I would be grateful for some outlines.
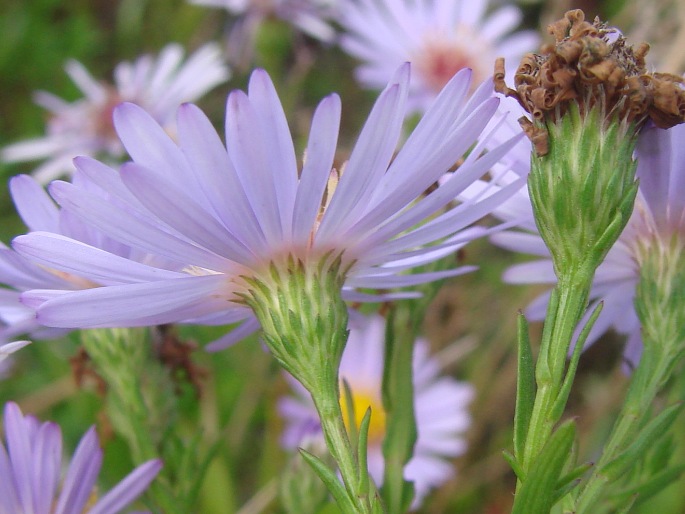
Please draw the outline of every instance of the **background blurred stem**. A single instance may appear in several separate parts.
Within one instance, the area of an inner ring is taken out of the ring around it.
[[[82,342],[98,373],[107,385],[107,404],[109,417],[115,429],[127,441],[135,464],[162,457],[161,439],[171,426],[175,417],[176,406],[174,390],[169,375],[159,362],[151,358],[149,341],[145,329],[97,329],[82,332]],[[158,479],[153,482],[148,493],[160,513],[168,514],[187,514],[191,508],[183,494],[188,490],[171,477],[169,466],[165,465]],[[185,477],[189,482],[198,477]]]

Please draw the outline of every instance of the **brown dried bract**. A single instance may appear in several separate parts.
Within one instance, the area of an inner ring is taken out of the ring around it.
[[[495,66],[494,82],[496,91],[515,98],[538,122],[556,121],[566,113],[571,103],[577,103],[582,114],[596,107],[601,109],[607,119],[616,119],[639,126],[650,119],[660,128],[669,128],[685,121],[685,90],[682,79],[675,75],[647,72],[644,59],[650,47],[644,42],[634,48],[628,45],[623,37],[598,19],[591,23],[587,22],[581,9],[566,12],[565,17],[549,26],[548,31],[555,39],[555,45],[545,48],[544,54],[528,54],[524,56],[514,77],[515,89],[509,88],[504,81],[504,60],[498,59]],[[542,134],[524,126],[528,135],[537,138],[536,148],[543,149]]]
[[[105,396],[107,389],[106,381],[101,377],[95,369],[89,355],[83,347],[79,347],[76,355],[69,360],[74,380],[78,388],[82,388],[92,384],[97,392],[101,397]]]
[[[191,385],[198,398],[201,394],[202,388],[202,381],[207,375],[207,370],[200,367],[195,364],[192,359],[192,353],[197,349],[197,345],[191,341],[183,341],[177,337],[172,325],[161,325],[156,327],[157,332],[156,345],[159,360],[169,371],[176,387],[176,393],[180,394],[180,386],[181,382],[186,381]]]

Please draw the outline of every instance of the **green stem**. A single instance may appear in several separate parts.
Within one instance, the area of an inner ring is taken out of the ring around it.
[[[327,446],[331,455],[337,463],[344,483],[352,502],[359,514],[371,514],[372,510],[368,494],[361,492],[362,485],[359,480],[360,474],[358,470],[359,466],[343,420],[343,415],[340,404],[338,384],[336,380],[335,385],[331,384],[327,388],[321,387],[317,389],[317,393],[311,394],[319,415],[322,429]]]
[[[635,441],[647,431],[647,419],[655,399],[672,374],[675,366],[682,358],[685,341],[683,297],[681,293],[685,284],[685,261],[682,257],[682,243],[678,237],[673,237],[669,240],[654,239],[645,241],[640,247],[640,280],[637,288],[635,306],[642,325],[643,353],[631,380],[624,404],[600,459],[587,483],[578,496],[576,513],[594,512],[596,504],[608,484],[617,478],[611,475],[610,465],[625,453]],[[636,466],[641,459],[643,452],[630,457]]]
[[[148,354],[149,346],[145,331],[138,329],[99,329],[82,332],[82,340],[85,348],[108,387],[108,412],[114,427],[128,443],[133,461],[137,464],[153,459],[162,457],[159,445],[160,420],[166,418],[168,424],[170,416],[168,395],[173,394],[165,371],[159,368],[159,364],[151,361]],[[172,484],[164,470],[152,483],[147,492],[157,510],[169,514],[186,514],[187,508],[177,483]],[[152,401],[146,402],[143,391],[151,392]],[[143,382],[143,377],[153,378],[145,384]]]
[[[581,318],[586,307],[594,270],[588,273],[587,269],[580,268],[561,276],[554,294],[558,294],[558,302],[550,301],[546,318],[552,326],[545,326],[539,355],[536,366],[536,375],[537,391],[525,443],[522,462],[522,469],[527,472],[551,436],[554,426],[559,420],[561,409],[556,405],[557,399],[563,383],[567,357],[576,327]]]
[[[604,473],[605,467],[622,453],[634,440],[641,427],[650,408],[672,368],[671,358],[667,355],[661,355],[654,364],[649,362],[651,355],[644,355],[637,368],[631,380],[624,404],[607,442],[604,447],[602,454],[585,486],[576,500],[576,513],[593,512],[594,506],[611,479]]]
[[[418,312],[423,319],[424,309],[413,309],[415,306],[408,302],[393,307],[387,321],[386,336],[386,347],[383,386],[383,403],[386,416],[386,434],[383,444],[383,452],[385,463],[382,493],[388,511],[394,513],[403,511],[409,505],[411,489],[404,477],[404,468],[412,456],[417,437],[414,400],[413,369],[413,353],[419,325],[414,314]]]

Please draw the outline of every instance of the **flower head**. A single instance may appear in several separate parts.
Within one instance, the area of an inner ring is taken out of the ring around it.
[[[507,35],[520,24],[522,13],[514,6],[502,7],[487,17],[488,0],[347,0],[341,5],[339,21],[346,32],[341,38],[341,48],[362,61],[356,73],[358,79],[366,88],[381,89],[398,65],[406,60],[411,62],[416,76],[410,91],[410,109],[424,111],[452,76],[460,70],[467,68],[473,69],[475,83],[479,83],[488,77],[497,56],[502,54],[514,62],[537,45],[538,37],[533,31],[523,31]]]
[[[85,96],[74,102],[68,102],[42,90],[35,95],[36,102],[50,112],[45,136],[5,146],[0,155],[5,162],[45,160],[33,173],[42,184],[73,171],[72,159],[79,155],[97,156],[115,162],[124,157],[124,150],[117,137],[112,124],[112,112],[119,103],[126,101],[140,103],[169,133],[175,133],[174,112],[180,102],[196,100],[212,88],[228,79],[229,73],[221,58],[218,46],[211,44],[205,45],[183,62],[184,51],[179,44],[170,44],[163,49],[157,58],[147,55],[140,57],[133,62],[122,62],[114,69],[114,85],[97,82],[79,61],[71,60],[66,64],[66,72]]]
[[[115,514],[120,512],[137,498],[148,486],[163,466],[159,460],[148,461],[135,469],[113,489],[93,503],[94,488],[102,463],[102,454],[94,427],[89,430],[80,441],[66,474],[62,480],[62,438],[59,426],[53,423],[41,423],[32,416],[24,416],[16,403],[7,403],[4,410],[4,425],[7,445],[0,445],[0,514]]]
[[[439,375],[439,363],[429,355],[427,342],[419,338],[415,346],[413,367],[417,438],[414,455],[405,468],[405,479],[414,482],[416,493],[414,507],[418,506],[430,490],[442,484],[454,475],[454,469],[445,459],[461,455],[466,448],[463,436],[471,421],[467,409],[473,395],[472,386]],[[381,388],[383,373],[385,321],[379,315],[360,321],[359,326],[352,325],[340,369],[340,381],[345,380],[351,388],[357,426],[370,406],[372,410],[370,429],[368,457],[369,471],[378,487],[383,483],[384,461],[381,448],[385,430],[385,420],[381,396]],[[317,414],[310,396],[296,381],[290,380],[295,395],[281,399],[279,409],[286,422],[282,444],[289,449],[294,449],[306,442],[312,445],[315,438],[323,439]]]
[[[604,261],[596,271],[590,296],[590,313],[600,301],[605,305],[591,332],[586,344],[591,344],[608,329],[612,328],[628,337],[625,355],[628,361],[635,363],[639,358],[641,350],[641,330],[634,303],[643,255],[656,247],[670,248],[674,240],[677,248],[682,248],[685,241],[685,140],[685,126],[680,125],[667,130],[652,127],[644,129],[638,138],[637,149],[637,176],[640,181],[634,210],[629,222],[616,243],[609,251]],[[522,284],[555,284],[556,278],[549,252],[535,228],[530,200],[526,189],[521,189],[493,213],[502,220],[522,220],[518,224],[523,230],[506,231],[491,236],[494,243],[510,250],[538,256],[538,260],[512,266],[503,274],[506,282]],[[527,317],[537,320],[544,320],[549,291],[533,301],[526,311]],[[468,197],[488,187],[496,189],[497,185],[481,184],[465,193]],[[504,173],[497,179],[502,186],[518,175]]]
[[[504,61],[499,58],[495,71],[495,90],[518,100],[522,107],[530,113],[532,121],[524,117],[519,120],[534,145],[528,187],[538,229],[551,253],[557,276],[568,273],[591,274],[604,258],[630,217],[636,193],[634,152],[637,134],[648,120],[665,129],[685,121],[685,89],[681,77],[646,71],[644,58],[649,45],[629,46],[624,37],[598,19],[591,23],[585,21],[583,11],[568,11],[564,18],[549,26],[548,30],[555,38],[555,45],[538,54],[527,54],[515,74],[515,90],[504,84]]]
[[[682,78],[672,74],[648,72],[644,61],[650,46],[644,43],[636,47],[630,46],[622,35],[597,18],[591,23],[585,20],[583,10],[571,10],[562,19],[548,26],[548,32],[555,37],[555,44],[541,54],[527,54],[521,62],[515,76],[515,90],[504,85],[504,58],[498,58],[495,75],[495,90],[517,99],[535,122],[553,124],[563,118],[572,106],[577,107],[583,117],[598,109],[606,124],[613,119],[638,128],[650,119],[659,128],[668,128],[685,121],[685,91]],[[534,142],[538,155],[547,154],[546,140],[541,133],[542,127],[523,120],[524,128]]]
[[[448,85],[398,153],[394,150],[400,135],[408,86],[409,66],[403,66],[375,104],[339,180],[333,166],[341,104],[336,94],[324,99],[315,112],[303,167],[300,172],[284,113],[268,75],[260,69],[252,74],[248,94],[238,91],[229,94],[225,148],[207,118],[194,105],[182,105],[178,115],[179,139],[178,146],[143,109],[128,103],[115,110],[115,127],[134,162],[124,165],[119,173],[83,159],[76,166],[117,199],[109,202],[74,183],[55,182],[50,191],[63,208],[114,239],[145,252],[185,264],[181,277],[158,276],[159,280],[140,279],[136,282],[54,295],[38,307],[38,320],[45,325],[67,327],[126,326],[163,323],[206,316],[245,318],[245,296],[256,280],[271,283],[274,268],[281,277],[291,267],[327,271],[335,263],[335,281],[346,300],[362,301],[403,297],[408,293],[372,295],[357,288],[391,290],[462,273],[469,268],[410,275],[402,272],[452,252],[483,232],[466,228],[511,194],[520,183],[486,199],[454,205],[456,194],[482,175],[516,142],[516,138],[483,154],[481,145],[476,145],[448,182],[428,194],[423,193],[475,143],[497,106],[487,83],[468,99],[470,72],[462,71]],[[16,244],[48,266],[92,276],[95,272],[128,273],[124,262],[112,255],[81,244],[78,255],[50,250],[54,243],[46,233],[18,237]],[[39,303],[47,298],[40,293],[24,293],[25,301]],[[253,331],[258,325],[253,319],[248,325]]]

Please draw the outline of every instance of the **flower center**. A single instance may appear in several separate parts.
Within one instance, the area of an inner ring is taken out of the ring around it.
[[[459,26],[453,35],[448,38],[440,35],[429,35],[414,60],[417,71],[427,86],[436,93],[440,92],[450,79],[460,70],[466,68],[471,68],[475,74],[472,84],[477,85],[489,75],[489,70],[481,63],[488,63],[488,59],[483,57],[483,53],[489,54],[488,43],[484,41],[472,30],[467,27]]]
[[[113,110],[123,101],[116,90],[112,89],[108,94],[106,100],[102,105],[98,105],[92,114],[92,120],[94,120],[94,130],[96,135],[104,141],[113,142],[107,144],[118,144],[119,140],[113,124]]]
[[[352,390],[352,404],[354,411],[354,421],[357,427],[359,427],[369,406],[372,412],[369,428],[368,439],[370,445],[375,444],[380,444],[385,434],[386,426],[386,415],[380,399],[371,391],[360,388],[358,391]],[[345,397],[344,389],[341,385],[341,407],[346,428],[349,430],[349,421],[350,415]]]

